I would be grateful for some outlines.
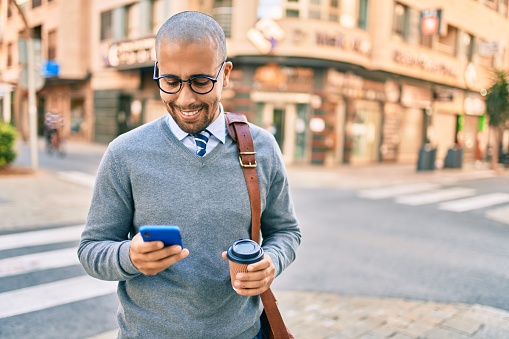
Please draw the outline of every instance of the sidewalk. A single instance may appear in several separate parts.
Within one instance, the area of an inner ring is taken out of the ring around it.
[[[454,303],[443,303],[398,299],[340,295],[314,292],[275,290],[283,316],[296,338],[326,339],[345,338],[509,338],[509,312],[485,306]],[[92,192],[92,188],[64,180],[55,173],[40,170],[33,174],[0,175],[0,233],[9,230],[79,224],[84,223],[87,213]],[[340,167],[335,169],[308,166],[288,168],[289,178],[293,188],[320,187],[364,188],[419,181],[435,181],[446,182],[459,177],[481,177],[494,174],[488,170],[468,169],[447,171],[441,170],[419,173],[412,166],[382,165],[357,168]],[[70,152],[104,152],[103,145],[68,144]],[[112,330],[94,339],[116,338],[116,332]]]

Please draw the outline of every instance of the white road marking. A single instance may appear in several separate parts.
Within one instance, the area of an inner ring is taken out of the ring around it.
[[[470,198],[463,199],[442,203],[439,205],[439,209],[444,210],[456,212],[461,212],[476,209],[482,208],[502,203],[509,202],[509,194],[503,193],[493,193],[489,194],[481,195]]]
[[[83,229],[85,225],[75,225],[77,226],[72,226],[36,231],[18,233],[0,236],[0,250],[10,249],[49,244],[63,242],[79,240]]]
[[[0,318],[4,318],[45,309],[87,299],[114,293],[117,288],[117,282],[105,281],[98,280],[87,276],[78,277],[12,291],[0,293]]]
[[[455,199],[467,197],[474,195],[476,191],[475,189],[467,188],[456,187],[445,189],[435,190],[419,194],[405,195],[396,197],[395,200],[398,203],[415,206],[420,205],[440,202],[442,201]]]
[[[57,173],[60,178],[69,182],[84,186],[86,187],[93,188],[95,183],[95,176],[83,172],[75,171],[60,171],[62,172],[57,172]]]
[[[0,278],[10,276],[17,275],[54,268],[65,267],[80,264],[77,255],[77,248],[70,248],[66,249],[37,253],[9,258],[0,260]]]
[[[504,206],[492,209],[486,211],[485,216],[488,218],[499,222],[504,223],[509,225],[509,205],[505,206]],[[509,274],[508,277],[509,279]]]
[[[432,190],[437,189],[441,186],[439,184],[429,183],[410,183],[412,184],[396,185],[387,187],[370,189],[360,190],[358,196],[360,197],[370,199],[381,199],[398,196],[399,195]]]

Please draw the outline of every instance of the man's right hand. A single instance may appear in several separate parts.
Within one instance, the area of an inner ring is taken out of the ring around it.
[[[133,238],[130,245],[130,249],[129,253],[131,261],[137,269],[141,271],[145,275],[155,275],[183,259],[189,255],[189,250],[185,248],[183,250],[180,245],[175,245],[164,247],[164,244],[160,241],[144,242],[140,234],[138,232]]]

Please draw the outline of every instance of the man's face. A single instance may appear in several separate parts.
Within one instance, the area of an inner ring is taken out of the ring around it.
[[[197,94],[190,88],[188,83],[184,81],[179,92],[175,94],[170,94],[160,91],[161,98],[165,105],[167,110],[181,129],[188,133],[197,133],[203,130],[213,122],[219,114],[219,104],[223,87],[227,87],[229,80],[229,75],[233,65],[229,62],[225,63],[223,70],[219,71],[224,60],[220,60],[215,49],[209,44],[193,44],[181,45],[173,43],[169,43],[162,41],[158,51],[158,61],[159,75],[172,75],[185,80],[197,75],[205,75],[214,78],[219,75],[212,91],[206,94]]]

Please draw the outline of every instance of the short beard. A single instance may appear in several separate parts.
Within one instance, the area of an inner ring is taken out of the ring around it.
[[[219,114],[219,99],[215,99],[212,103],[208,104],[204,103],[195,105],[191,105],[187,107],[178,106],[167,101],[163,101],[168,112],[176,123],[183,131],[187,133],[192,134],[198,133],[204,130],[216,119]],[[205,120],[198,124],[191,124],[180,121],[181,120],[175,117],[179,117],[178,110],[201,110],[207,112],[207,113],[212,111],[214,112],[212,116],[205,115]]]

